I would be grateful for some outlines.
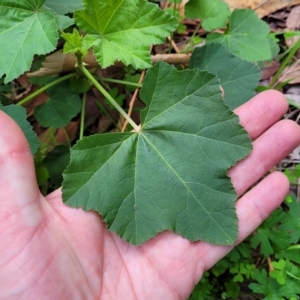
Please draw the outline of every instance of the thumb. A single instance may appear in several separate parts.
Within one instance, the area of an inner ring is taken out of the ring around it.
[[[0,125],[2,129],[0,132],[0,197],[1,201],[0,210],[0,218],[3,220],[9,218],[17,213],[21,213],[23,217],[30,219],[34,210],[35,214],[37,214],[39,210],[39,200],[41,195],[37,184],[33,160],[28,143],[22,131],[16,123],[7,115],[4,112],[0,111]]]

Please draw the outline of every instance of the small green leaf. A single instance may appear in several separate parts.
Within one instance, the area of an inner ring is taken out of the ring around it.
[[[274,261],[272,262],[272,266],[273,266],[275,270],[270,272],[270,277],[275,278],[279,284],[283,285],[286,282],[285,277],[285,271],[284,271],[286,263],[285,260],[281,259],[278,262]]]
[[[83,5],[82,4],[82,0],[69,0],[65,1],[59,0],[46,0],[46,6],[50,8],[58,14],[63,15],[68,13],[73,12],[76,10],[82,9]]]
[[[233,281],[236,282],[243,282],[244,280],[243,276],[239,273],[237,274],[233,277]]]
[[[284,269],[286,262],[285,264],[285,260],[281,259],[277,262],[275,261],[272,262],[272,265],[275,269],[282,270]]]
[[[267,230],[269,229],[259,229],[257,234],[253,237],[251,239],[251,247],[255,247],[260,244],[261,248],[260,252],[266,257],[267,257],[274,253],[274,248],[276,248],[276,251],[281,250],[285,248],[289,245],[289,234],[275,229]]]
[[[133,83],[138,84],[140,78],[140,74],[136,74],[126,73],[125,72],[124,81],[128,82],[132,82]],[[132,92],[137,88],[135,86],[127,85],[125,86],[127,91]]]
[[[56,48],[57,41],[59,37],[58,32],[59,27],[63,29],[73,23],[71,19],[65,16],[58,16],[53,12],[46,8],[44,4],[45,0],[30,0],[24,1],[6,0],[2,0],[0,4],[0,66],[0,77],[6,74],[5,83],[9,82],[29,69],[35,54],[44,54],[48,53]]]
[[[86,34],[84,41],[84,45],[87,50],[93,47],[95,56],[99,64],[104,68],[114,64],[115,61],[121,61],[126,65],[131,64],[136,68],[146,68],[151,66],[150,51],[150,45],[163,43],[166,37],[172,33],[176,28],[178,24],[176,18],[159,9],[157,5],[148,2],[144,0],[130,0],[126,1],[120,0],[101,0],[97,1],[87,0],[83,0],[84,6],[84,10],[76,11],[74,15],[76,23]]]
[[[271,53],[271,58],[274,58],[279,52],[280,51],[279,42],[280,41],[274,34],[270,33],[268,37],[268,41]]]
[[[185,14],[187,18],[194,19],[198,18],[202,19],[202,27],[207,31],[211,31],[218,28],[222,28],[226,23],[230,15],[230,11],[227,3],[226,3],[221,0],[190,0],[185,6]]]
[[[6,95],[11,93],[13,87],[12,84],[4,84],[4,78],[0,78],[0,106],[1,108],[3,104],[5,106],[11,104],[12,100],[7,97],[8,96]]]
[[[188,299],[189,300],[195,300],[210,299],[209,296],[211,293],[212,290],[213,292],[214,287],[210,279],[208,278],[209,274],[210,273],[206,272],[203,275],[203,276],[200,281],[195,287],[192,294]]]
[[[242,259],[246,258],[247,260],[251,260],[252,250],[249,244],[247,243],[240,243],[239,245],[232,249],[230,253],[227,256],[231,262],[237,262]]]
[[[217,33],[213,33],[207,36],[206,42],[211,43],[215,42],[220,43],[230,50],[233,54],[249,61],[259,61],[271,59],[271,54],[268,35],[270,30],[268,25],[264,22],[260,20],[253,10],[243,9],[238,10],[234,10],[230,17],[228,27],[224,34]]]
[[[294,297],[299,300],[299,282],[295,280],[287,280],[284,285],[279,284],[277,280],[271,277],[269,277],[265,269],[263,269],[260,271],[256,269],[253,274],[254,279],[259,283],[250,283],[249,288],[255,293],[262,294],[266,296],[264,299],[276,300],[287,299],[291,299]],[[272,271],[270,274],[271,275]]]
[[[293,261],[299,264],[300,266],[300,246],[299,249],[293,249],[288,248],[276,253],[276,258],[278,259],[282,258],[283,259],[287,259],[291,261]]]
[[[269,285],[267,273],[265,269],[263,269],[260,271],[257,269],[253,272],[254,278],[258,283],[251,283],[249,284],[249,288],[255,293],[260,293],[266,295],[269,293]]]
[[[212,273],[217,277],[218,277],[226,272],[230,266],[231,265],[229,261],[225,258],[215,264],[212,269]]]
[[[22,107],[15,105],[2,106],[2,104],[0,104],[0,109],[3,111],[13,119],[19,126],[22,130],[29,144],[32,155],[34,155],[38,149],[40,144],[39,140],[36,134],[33,130],[32,127],[26,118],[26,110]]]
[[[62,183],[63,179],[62,174],[63,172],[67,167],[69,163],[70,157],[70,148],[64,145],[57,145],[53,150],[48,153],[47,154],[44,160],[44,164],[48,170],[50,178],[50,183],[54,185],[55,187],[59,187]]]
[[[49,177],[49,173],[43,162],[42,158],[37,155],[34,160],[36,176],[38,185],[40,186],[46,183],[46,182]]]
[[[114,88],[112,89],[108,92],[111,97],[121,106],[122,106],[123,101],[125,98],[126,97],[125,94],[119,94],[119,90],[116,88]],[[114,108],[114,107],[107,98],[106,100],[105,98],[105,103],[109,105],[113,110]]]
[[[64,202],[71,206],[99,212],[110,230],[115,232],[122,238],[134,244],[141,244],[164,230],[171,230],[192,241],[203,240],[211,243],[228,245],[233,243],[237,236],[237,220],[235,210],[236,195],[226,170],[251,152],[251,143],[246,132],[239,124],[238,118],[226,105],[222,99],[217,78],[211,74],[197,69],[178,71],[171,66],[161,62],[148,70],[140,95],[147,107],[141,112],[141,132],[116,133],[90,136],[79,141],[71,150],[71,162],[64,174],[63,193]]]
[[[292,197],[292,201],[288,203],[289,209],[288,215],[284,222],[279,227],[282,231],[287,232],[289,233],[289,237],[290,243],[298,243],[298,242],[300,238],[300,201],[299,201],[294,197]]]
[[[90,88],[91,83],[85,78],[79,77],[74,77],[69,80],[68,88],[71,93],[78,94],[82,94],[87,92]]]
[[[271,216],[263,222],[257,231],[255,235],[251,237],[251,246],[255,249],[258,245],[262,246],[260,251],[266,258],[275,252],[276,253],[286,248],[290,245],[289,240],[290,234],[286,231],[281,229],[278,224],[287,220],[289,216],[284,212],[280,209],[278,209],[273,212]]]
[[[81,36],[76,28],[74,28],[73,31],[73,33],[64,33],[60,36],[66,40],[66,42],[63,49],[64,54],[73,53],[73,54],[80,53],[84,56],[87,54],[87,50],[83,48],[83,37]]]
[[[236,282],[232,281],[228,281],[230,282],[226,282],[224,285],[226,289],[226,298],[223,299],[237,299],[240,293],[240,289],[239,285]],[[199,300],[205,299],[207,298],[199,298]]]
[[[41,126],[46,127],[63,127],[67,125],[71,120],[74,117],[80,112],[81,108],[81,101],[80,97],[76,94],[71,93],[64,88],[60,88],[56,87],[49,90],[49,98],[47,102],[40,105],[35,109],[34,115],[37,120]]]
[[[190,68],[198,68],[202,70],[206,70],[216,75],[220,81],[221,86],[224,90],[224,99],[229,106],[234,109],[246,102],[255,95],[255,89],[261,76],[260,71],[253,63],[243,60],[235,56],[231,53],[221,44],[214,43],[198,48],[196,48],[193,53],[190,60]]]
[[[285,278],[285,277],[282,271],[275,270],[275,271],[270,272],[270,277],[271,277],[275,279],[276,279],[279,284],[284,285],[286,283]]]
[[[235,274],[239,272],[239,264],[235,263],[237,264],[235,264],[231,267],[229,271],[230,271],[231,274]]]

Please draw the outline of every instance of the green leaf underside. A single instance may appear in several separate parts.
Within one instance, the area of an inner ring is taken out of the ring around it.
[[[9,82],[23,73],[29,70],[35,53],[40,55],[48,53],[56,48],[56,44],[58,39],[58,27],[66,27],[72,24],[71,18],[63,16],[59,16],[45,7],[44,4],[45,0],[30,0],[24,1],[6,0],[2,0],[0,4],[0,77],[6,74],[5,83]]]
[[[203,240],[211,243],[228,245],[233,243],[237,237],[237,220],[235,209],[236,195],[226,170],[251,152],[251,143],[246,132],[239,124],[238,117],[231,112],[222,99],[217,78],[212,74],[197,70],[178,71],[173,67],[161,62],[148,70],[141,92],[141,97],[147,106],[141,113],[142,130],[138,133],[117,133],[90,136],[77,143],[71,150],[71,162],[64,174],[63,197],[67,205],[98,211],[110,230],[116,232],[120,237],[133,244],[141,244],[164,230],[171,230],[192,241]]]
[[[191,19],[201,18],[202,22],[201,24],[204,29],[208,31],[211,31],[218,28],[222,28],[226,23],[230,15],[230,11],[227,3],[226,3],[221,0],[190,0],[185,6],[185,16]]]
[[[216,75],[220,81],[221,86],[224,90],[224,101],[233,109],[234,109],[246,102],[255,95],[255,90],[261,76],[260,70],[252,63],[241,59],[235,56],[231,53],[221,44],[213,43],[214,44],[209,44],[194,50],[190,60],[190,68],[198,68],[202,70],[206,70]]]
[[[46,5],[58,14],[63,15],[67,13],[73,12],[82,8],[82,0],[69,0],[65,1],[61,0],[46,0]]]
[[[26,110],[22,107],[14,105],[12,105],[4,106],[0,105],[0,109],[3,111],[13,119],[19,126],[22,130],[29,144],[32,155],[34,155],[38,149],[40,143],[38,138],[36,134],[33,130],[32,127],[26,118]]]
[[[258,18],[254,11],[246,9],[235,9],[230,17],[228,27],[224,34],[217,33],[213,33],[207,36],[206,43],[210,43],[215,42],[223,44],[227,48],[235,55],[240,57],[249,61],[256,61],[267,60],[271,58],[271,52],[268,40],[268,35],[270,30],[267,24]]]
[[[77,24],[86,34],[83,46],[87,49],[93,47],[95,56],[100,65],[105,68],[111,65],[116,61],[121,61],[126,65],[132,64],[136,68],[145,68],[150,67],[151,63],[150,54],[150,44],[156,44],[163,43],[165,38],[175,30],[178,24],[177,19],[158,8],[155,4],[142,0],[83,0],[84,10],[76,11],[74,15]]]
[[[36,107],[34,115],[40,125],[44,127],[63,127],[67,125],[71,120],[74,117],[78,114],[81,109],[81,99],[77,94],[71,93],[64,88],[57,88],[49,90],[49,97],[48,101]]]

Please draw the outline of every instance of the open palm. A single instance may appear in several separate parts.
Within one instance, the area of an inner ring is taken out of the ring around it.
[[[60,189],[45,198],[39,192],[35,177],[33,162],[26,141],[18,126],[7,116],[0,111],[0,123],[4,129],[0,134],[0,198],[0,299],[158,299],[186,299],[204,272],[230,251],[233,247],[215,246],[202,242],[192,243],[170,232],[164,232],[141,246],[132,246],[123,241],[113,233],[107,231],[105,225],[97,214],[67,207],[62,203]],[[250,156],[230,170],[229,174],[238,194],[241,195],[267,171],[296,147],[300,141],[300,130],[296,124],[288,120],[277,122],[287,109],[286,101],[279,92],[269,91],[259,95],[235,111],[240,117],[241,122],[254,140],[254,150]],[[239,199],[236,206],[239,219],[239,237],[237,243],[247,237],[282,201],[288,190],[288,182],[282,174],[275,172],[267,177]]]

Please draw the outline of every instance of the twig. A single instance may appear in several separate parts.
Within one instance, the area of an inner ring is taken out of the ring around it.
[[[271,0],[265,0],[265,1],[254,8],[253,10],[256,10],[263,6]]]
[[[176,53],[180,53],[180,51],[173,39],[172,40],[170,36],[168,36],[169,43],[170,41],[172,45],[172,46]]]
[[[267,260],[269,268],[269,272],[270,272],[274,271],[274,267],[272,266],[272,262],[269,256],[267,259]]]
[[[172,46],[176,53],[177,54],[181,53],[180,52],[180,51],[173,39],[169,36],[168,37],[169,42],[170,41]],[[181,64],[181,67],[184,68],[184,66],[185,65]]]
[[[132,111],[138,94],[139,88],[136,88],[129,104],[128,116],[131,117]],[[145,70],[143,70],[141,74],[139,79],[138,84],[141,84],[143,80],[145,74]],[[121,132],[124,132],[128,124],[128,122],[126,119],[125,122],[122,128]]]
[[[280,67],[270,82],[268,87],[271,88],[274,86],[277,81],[279,77],[282,73],[298,49],[299,49],[300,45],[300,39],[292,46],[291,50],[288,55],[282,63]]]
[[[76,60],[75,55],[67,54],[63,54],[62,51],[58,51],[52,54],[51,54],[46,57],[44,62],[42,63],[43,67],[36,71],[27,73],[28,77],[42,76],[53,75],[73,71],[75,70]],[[160,54],[152,55],[151,58],[152,62],[156,62],[161,60],[166,62],[170,64],[184,64],[189,62],[190,56],[191,55],[185,54],[171,53],[173,54]],[[84,61],[88,66],[89,68],[100,67],[95,57],[92,52],[89,52]],[[123,66],[123,64],[119,62],[115,62],[114,66]]]

